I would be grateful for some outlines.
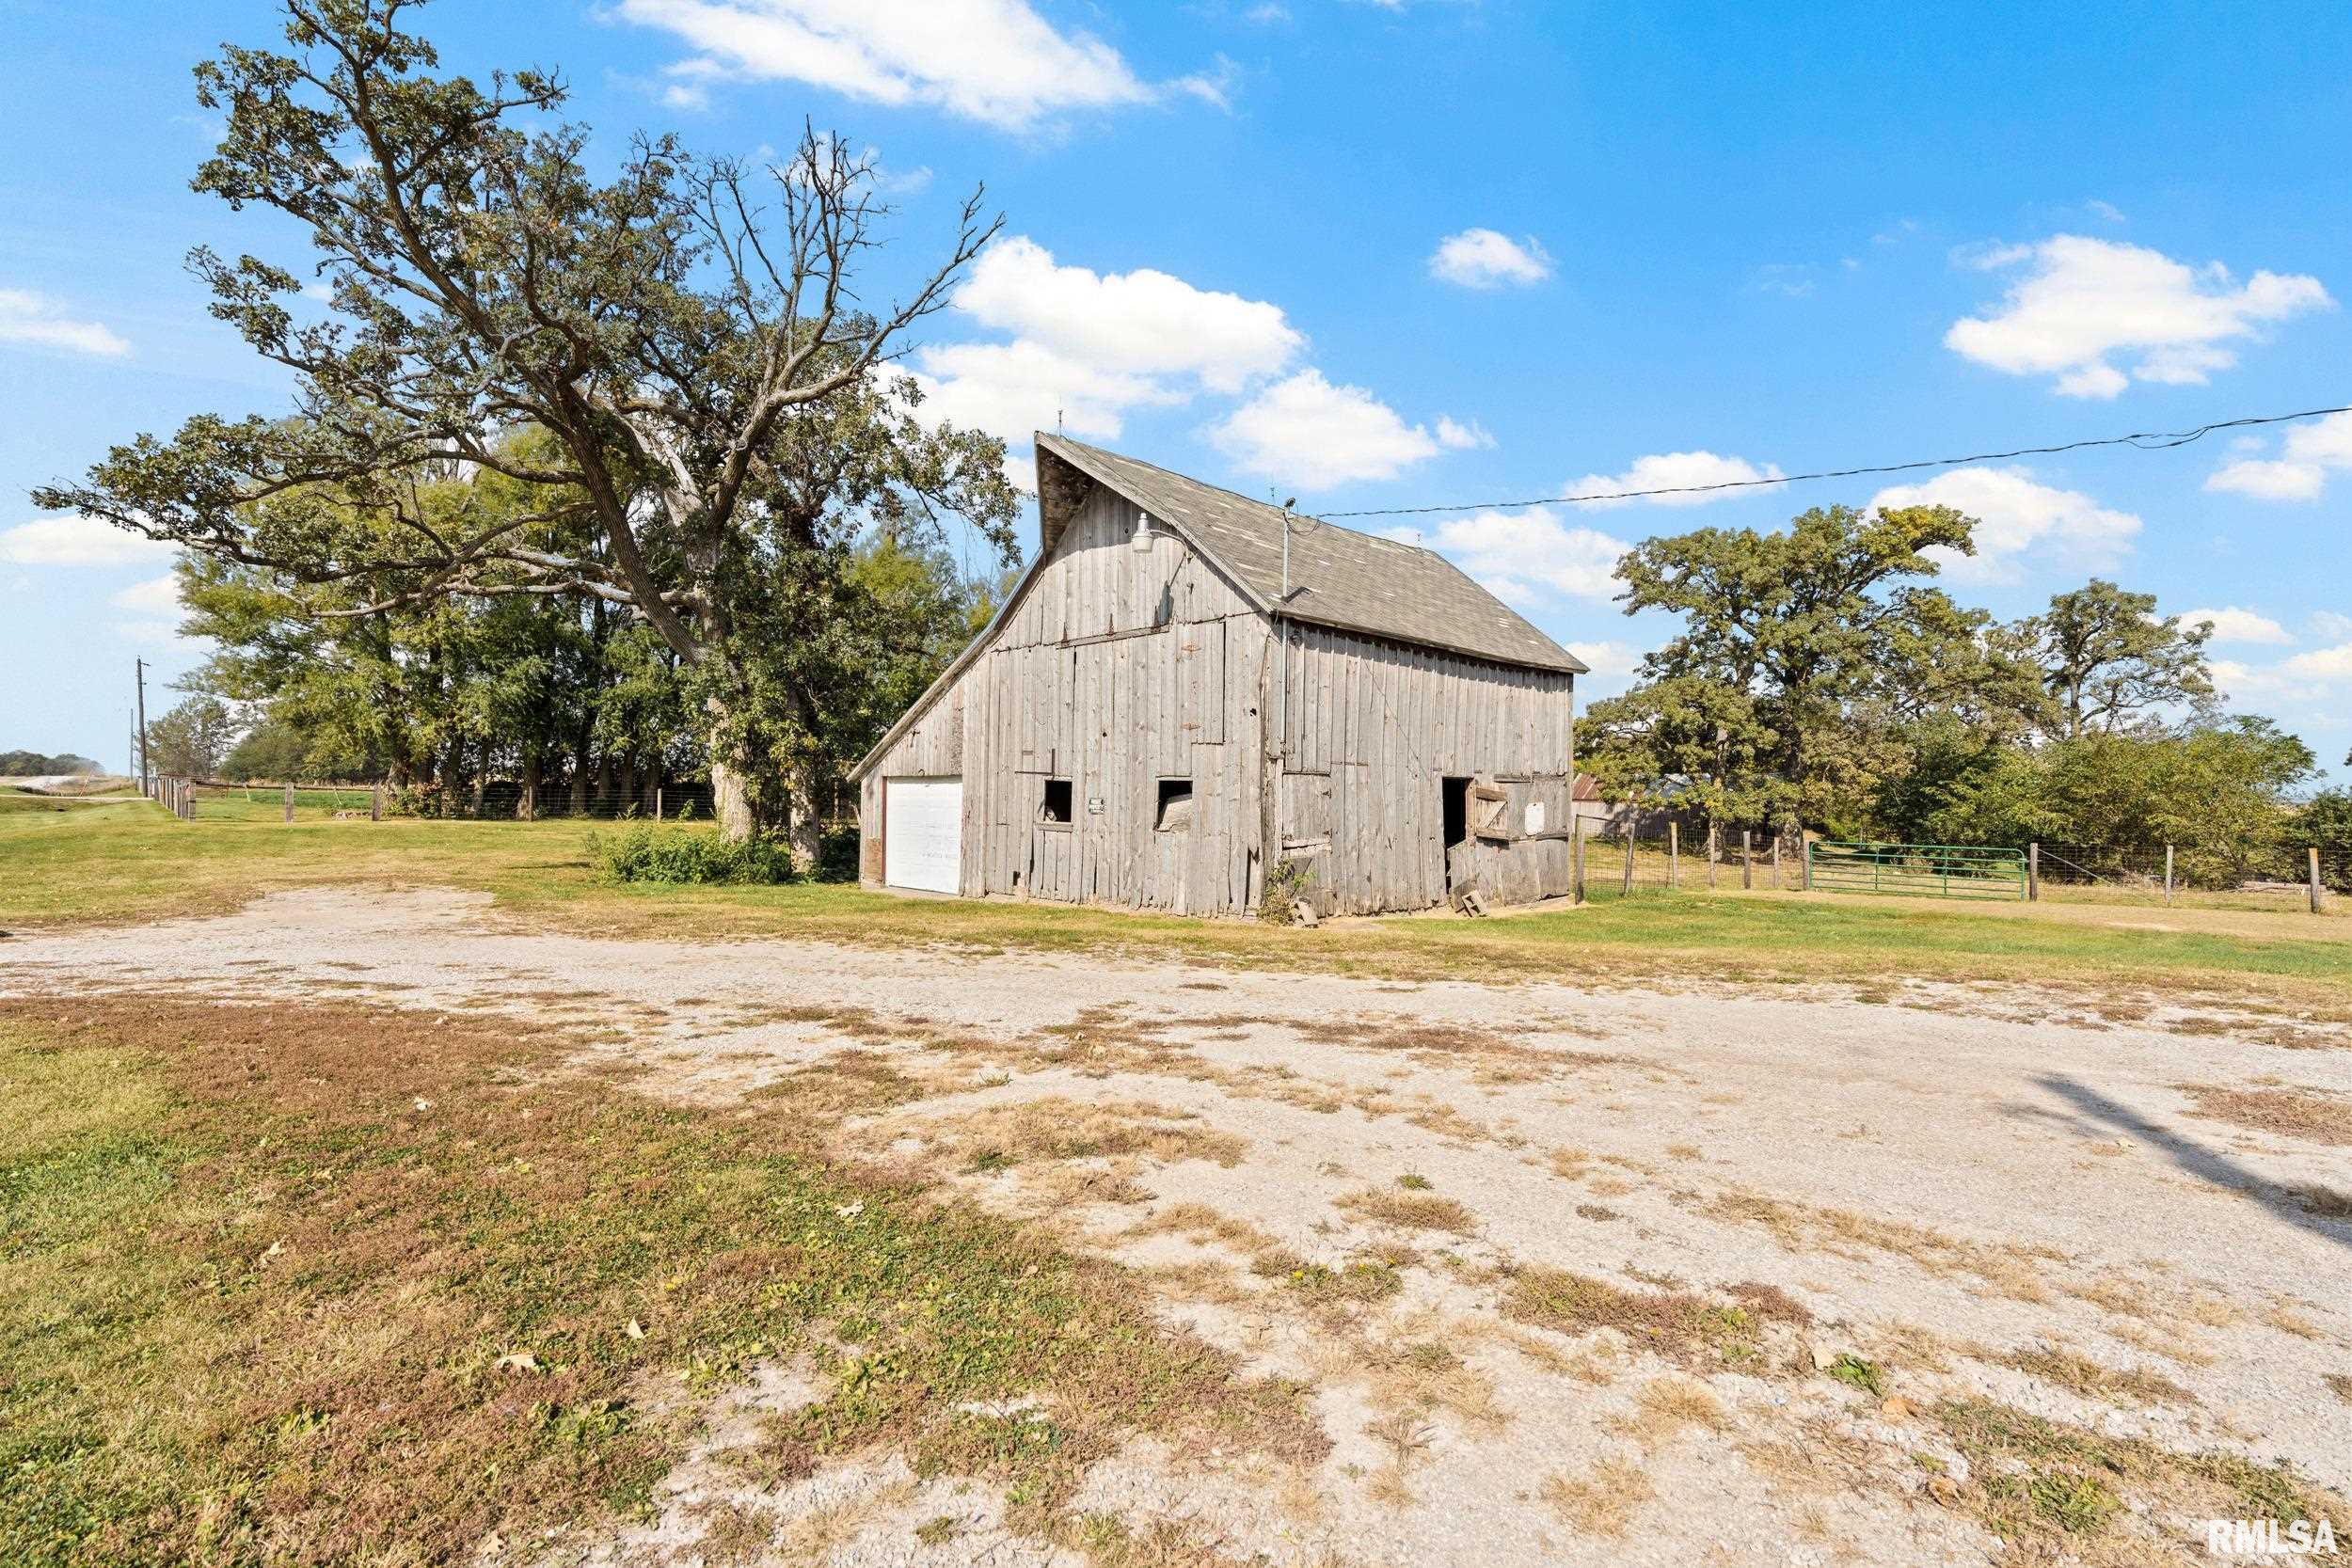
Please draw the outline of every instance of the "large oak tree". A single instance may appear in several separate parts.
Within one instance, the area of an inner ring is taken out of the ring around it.
[[[113,450],[82,484],[43,488],[35,499],[317,590],[316,615],[358,617],[446,595],[593,594],[646,622],[682,662],[706,723],[719,816],[733,835],[781,818],[788,787],[811,803],[830,703],[855,641],[828,637],[855,538],[877,528],[907,539],[961,515],[1008,551],[1014,503],[996,440],[918,420],[914,384],[891,365],[997,228],[974,194],[940,262],[911,278],[897,304],[868,309],[857,291],[886,218],[866,160],[813,133],[779,168],[687,155],[671,138],[637,141],[610,180],[591,174],[584,129],[549,120],[566,94],[553,74],[440,75],[432,45],[399,27],[409,0],[287,0],[284,52],[230,46],[197,71],[199,101],[228,117],[225,137],[194,183],[238,207],[274,208],[306,229],[333,309],[318,320],[290,307],[307,284],[298,261],[193,255],[219,317],[297,380],[294,417],[194,418],[168,440],[144,436]],[[453,468],[500,476],[509,503],[475,510],[419,505],[418,475]],[[584,529],[596,547],[566,551],[547,541]]]

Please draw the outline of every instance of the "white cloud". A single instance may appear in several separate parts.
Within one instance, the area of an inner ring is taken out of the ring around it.
[[[42,516],[0,531],[0,561],[24,565],[119,567],[160,563],[172,560],[175,548],[99,519],[78,515]]]
[[[1624,472],[1616,475],[1588,474],[1567,486],[1570,497],[1613,497],[1629,491],[1686,491],[1640,497],[1649,504],[1678,506],[1705,504],[1740,495],[1743,491],[1689,490],[1692,486],[1732,483],[1751,484],[1756,490],[1774,489],[1782,472],[1776,465],[1756,466],[1744,459],[1701,451],[1650,454],[1636,459]],[[1589,500],[1591,506],[1611,507],[1633,504],[1631,498]]]
[[[108,602],[112,607],[146,616],[176,615],[181,610],[180,584],[176,575],[166,575],[141,581],[112,594]]]
[[[1437,420],[1436,435],[1440,446],[1453,450],[1475,450],[1493,449],[1497,444],[1495,437],[1478,421],[1473,420],[1466,423],[1457,422],[1449,416],[1440,415]]]
[[[2292,678],[2329,684],[2352,680],[2352,641],[2338,645],[2296,656],[2285,660],[2279,667],[2281,673]]]
[[[2198,609],[2183,612],[2177,617],[2182,627],[2192,628],[2203,623],[2211,623],[2210,643],[2227,643],[2289,644],[2295,641],[2277,620],[2235,606],[2217,609]]]
[[[130,353],[131,343],[99,322],[68,318],[59,303],[34,291],[0,288],[0,341],[25,343],[99,356],[119,356]]]
[[[2074,569],[2102,569],[2127,554],[2143,523],[2136,515],[2103,507],[2085,493],[2044,485],[2035,481],[2029,468],[1959,467],[1922,483],[1884,488],[1870,499],[1871,508],[1944,504],[1978,519],[1974,557],[1938,548],[1928,551],[1956,581],[1979,583],[2017,581],[2022,576],[2023,558],[2030,552],[2045,552]]]
[[[1194,75],[1156,86],[1139,78],[1115,48],[1085,33],[1057,31],[1025,0],[618,0],[617,15],[674,34],[699,52],[681,74],[691,87],[719,75],[802,82],[883,105],[926,104],[1001,128],[1020,131],[1060,113],[1149,103],[1179,91],[1223,103],[1221,81]]]
[[[2313,637],[2322,640],[2352,640],[2352,615],[2323,610],[2312,613],[2307,619],[2307,627]]]
[[[1553,271],[1550,258],[1532,235],[1517,241],[1492,229],[1471,228],[1442,239],[1427,264],[1430,275],[1443,281],[1476,289],[1531,285],[1548,278]]]
[[[2091,198],[2085,203],[2086,208],[2093,214],[2109,223],[2122,224],[2128,222],[2126,214],[2115,205],[2103,199]]]
[[[1952,324],[1945,344],[1966,358],[2013,375],[2051,375],[2060,395],[2104,399],[2117,396],[2132,381],[2202,385],[2210,372],[2234,365],[2235,354],[2221,343],[2253,336],[2265,325],[2334,303],[2316,277],[2259,271],[2240,286],[2219,262],[2197,269],[2147,247],[2063,233],[2035,245],[1994,247],[1964,260],[1986,270],[2026,267],[1998,307]],[[2110,355],[2131,357],[2128,371],[2109,362]]]
[[[1181,405],[1203,390],[1234,393],[1288,367],[1307,342],[1276,305],[1195,286],[1168,273],[1146,268],[1120,274],[1057,263],[1051,252],[1024,236],[993,245],[951,298],[958,314],[1013,335],[1009,341],[930,345],[915,354],[909,370],[925,394],[924,414],[1024,444],[1034,430],[1061,428],[1083,438],[1117,439],[1128,414],[1140,408]]]
[[[1213,442],[1245,469],[1313,490],[1357,480],[1386,479],[1438,451],[1438,444],[1421,425],[1408,425],[1366,388],[1331,383],[1311,367],[1271,385],[1206,432]]]
[[[923,412],[928,419],[982,430],[1010,441],[1026,441],[1033,431],[1061,427],[1081,437],[1111,439],[1121,435],[1123,415],[1137,407],[1183,403],[1185,395],[1144,376],[1114,371],[1063,355],[1040,343],[1023,339],[1010,343],[976,343],[927,346],[916,354],[912,373],[925,394]]]
[[[2336,414],[2289,430],[2275,459],[2245,458],[2226,464],[2206,479],[2205,490],[2236,493],[2266,500],[2312,500],[2324,494],[2330,472],[2352,467],[2352,414]],[[2235,450],[2259,451],[2263,444],[2257,439]]]
[[[1522,607],[1552,595],[1602,602],[1612,599],[1619,587],[1613,578],[1616,563],[1630,545],[1590,527],[1567,523],[1551,508],[1534,507],[1507,513],[1490,510],[1438,523],[1428,531],[1406,527],[1390,531],[1390,537],[1442,551],[1504,601]]]
[[[1304,348],[1305,337],[1288,325],[1279,307],[1229,293],[1202,290],[1164,272],[1143,267],[1125,274],[1099,274],[1081,266],[1058,265],[1050,251],[1025,237],[1013,237],[989,247],[953,296],[956,308],[984,325],[1033,340],[1065,356],[1111,372],[1146,374],[1190,373],[1216,391],[1237,391],[1249,378],[1280,371]]]
[[[1620,641],[1606,641],[1595,642],[1581,642],[1568,649],[1587,665],[1592,675],[1597,678],[1613,680],[1632,675],[1638,669],[1645,651],[1631,643]]]

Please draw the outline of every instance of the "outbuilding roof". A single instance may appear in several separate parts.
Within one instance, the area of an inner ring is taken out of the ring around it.
[[[1281,509],[1115,452],[1041,431],[1036,436],[1041,524],[1046,553],[1085,495],[1082,475],[1127,497],[1157,523],[1169,525],[1229,574],[1262,607],[1299,621],[1454,652],[1509,666],[1583,673],[1586,666],[1440,555],[1429,550],[1295,513],[1290,515],[1289,598],[1283,599],[1282,536],[1285,515]]]

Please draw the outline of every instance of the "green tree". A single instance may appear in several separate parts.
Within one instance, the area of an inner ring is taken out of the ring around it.
[[[698,711],[722,824],[738,837],[784,816],[787,788],[813,788],[835,662],[818,651],[849,541],[870,521],[914,535],[959,514],[1007,550],[1014,501],[994,439],[920,422],[913,380],[889,374],[890,362],[998,227],[971,198],[945,259],[887,310],[858,309],[859,268],[882,236],[870,166],[835,139],[807,134],[788,165],[759,177],[737,162],[691,159],[670,138],[638,142],[609,182],[592,176],[578,126],[525,132],[519,120],[561,108],[566,90],[553,75],[438,76],[432,44],[396,27],[403,0],[287,0],[287,53],[231,46],[198,70],[199,102],[227,115],[227,135],[195,182],[232,205],[271,207],[305,230],[334,302],[333,320],[299,325],[286,303],[304,284],[288,265],[194,253],[218,317],[296,379],[302,420],[193,418],[168,441],[146,436],[111,451],[82,485],[36,491],[40,506],[80,510],[219,561],[282,572],[307,611],[355,620],[438,598],[593,594],[644,619],[674,655]],[[428,515],[409,482],[431,465],[498,476],[529,503]],[[525,540],[539,524],[580,525],[599,548],[569,551]],[[525,431],[545,438],[543,452],[516,451]]]
[[[148,724],[147,742],[151,767],[160,774],[196,778],[215,777],[237,735],[238,725],[229,706],[212,695],[191,695]]]
[[[1833,505],[1804,512],[1784,531],[1707,530],[1645,541],[1618,563],[1627,614],[1656,608],[1682,616],[1684,630],[1643,661],[1643,683],[1622,699],[1595,705],[1583,730],[1601,767],[1678,780],[1712,817],[1781,823],[1856,819],[1893,758],[1883,743],[1883,722],[1930,694],[2016,686],[2015,679],[1986,641],[1990,620],[1910,579],[1934,574],[1931,547],[1971,551],[1972,520],[1947,507],[1867,511]]]
[[[2220,884],[2249,874],[2296,836],[2292,793],[2311,776],[2313,759],[2309,748],[2265,717],[2239,716],[2198,722],[2177,732],[2095,732],[2033,748],[2006,748],[1941,789],[1942,800],[1924,817],[1924,832],[1938,841],[2023,846],[2031,841],[2100,848],[2176,847],[2181,873],[2192,881]]]
[[[2084,588],[2054,596],[2047,613],[2024,624],[2056,707],[2055,734],[2074,740],[2095,730],[2111,733],[2148,721],[2167,708],[2191,707],[2211,700],[2214,690],[2203,649],[2212,630],[2210,623],[2184,627],[2178,619],[2155,616],[2156,595],[2126,592],[2111,582],[2093,578]]]

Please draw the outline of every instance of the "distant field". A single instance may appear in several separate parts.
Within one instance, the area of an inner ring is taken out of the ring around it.
[[[2291,913],[2060,904],[1970,905],[1760,891],[1599,897],[1581,911],[1553,905],[1478,922],[1440,916],[1330,923],[1316,931],[1001,900],[951,902],[819,883],[752,888],[614,887],[596,879],[588,850],[597,824],[331,820],[332,798],[323,793],[289,826],[258,789],[253,801],[210,796],[194,822],[178,822],[146,802],[0,811],[0,928],[128,921],[230,911],[270,890],[319,885],[450,886],[490,893],[511,917],[569,928],[686,938],[762,935],[875,943],[945,942],[975,946],[1187,958],[1208,962],[1420,976],[1578,976],[1627,980],[1874,981],[1900,975],[2250,989],[2335,1007],[2352,1007],[2352,920]]]

